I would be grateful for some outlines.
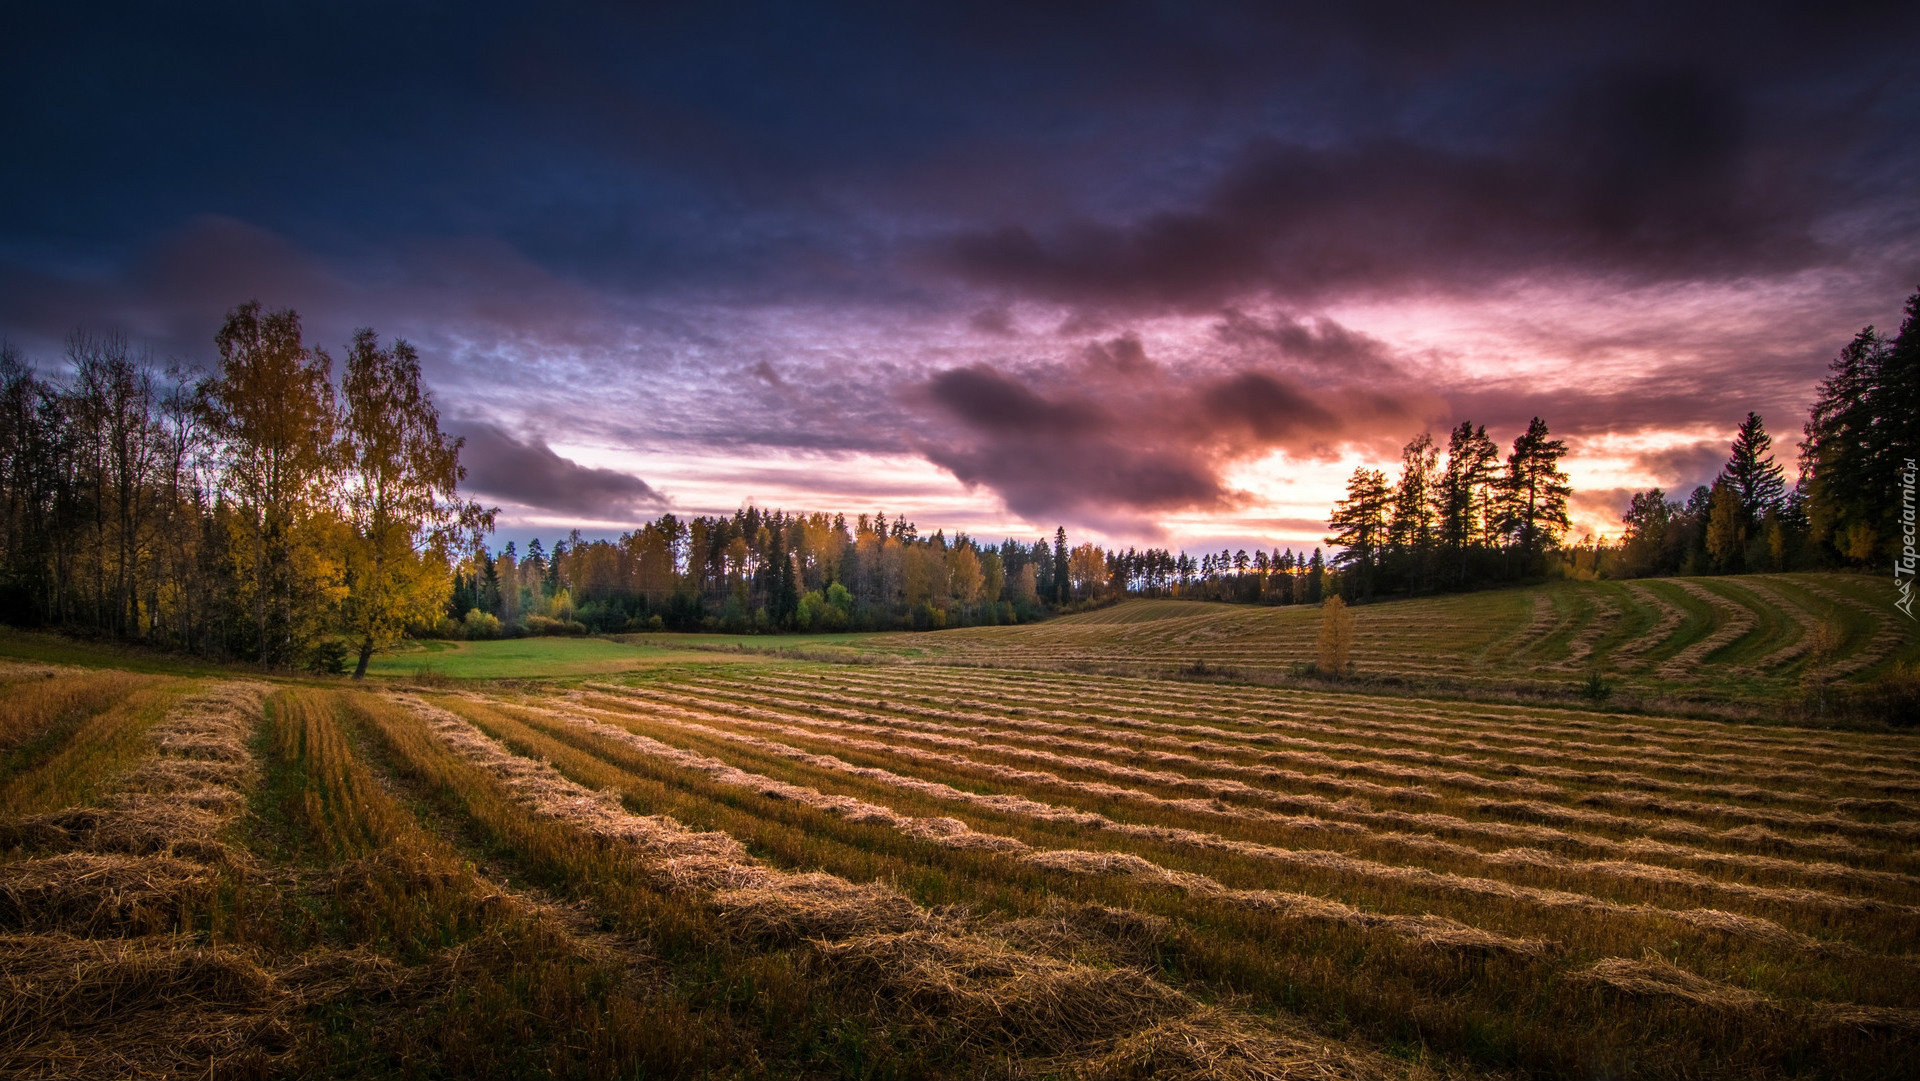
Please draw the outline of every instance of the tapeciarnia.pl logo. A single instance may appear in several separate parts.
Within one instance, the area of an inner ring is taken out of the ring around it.
[[[1898,597],[1895,605],[1912,619],[1920,620],[1915,614],[1913,588],[1917,565],[1920,561],[1920,554],[1916,550],[1916,514],[1915,489],[1917,469],[1915,459],[1907,458],[1900,474],[1902,494],[1901,528],[1902,532],[1902,548],[1895,561],[1894,574]]]

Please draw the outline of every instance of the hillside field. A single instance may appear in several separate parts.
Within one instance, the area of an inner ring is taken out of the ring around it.
[[[164,1077],[1905,1078],[1920,1059],[1920,761],[1911,732],[1799,728],[1661,713],[1658,702],[1763,705],[1820,678],[1857,683],[1915,658],[1915,640],[1865,578],[1790,575],[1555,586],[1357,607],[1354,685],[1274,685],[1313,657],[1318,612],[1140,600],[1032,626],[778,641],[681,636],[422,644],[387,656],[364,684],[188,666],[31,635],[0,635],[0,834],[0,1077]],[[1491,691],[1572,689],[1596,670],[1636,699],[1631,713],[1588,701],[1506,701]],[[1171,678],[1199,661],[1213,676]]]

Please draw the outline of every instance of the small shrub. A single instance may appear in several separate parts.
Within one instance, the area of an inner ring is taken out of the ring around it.
[[[323,640],[312,648],[309,652],[306,663],[307,670],[315,674],[334,675],[345,674],[349,651],[345,642],[337,638]]]
[[[1590,701],[1603,702],[1610,698],[1613,692],[1613,685],[1605,679],[1599,669],[1594,669],[1581,686],[1580,693],[1582,697]]]
[[[1348,674],[1350,667],[1350,656],[1353,637],[1353,617],[1342,597],[1332,596],[1324,602],[1318,642],[1318,667],[1322,675],[1337,678]]]

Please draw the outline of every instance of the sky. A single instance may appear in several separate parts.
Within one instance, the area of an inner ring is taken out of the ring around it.
[[[469,491],[500,510],[500,538],[613,533],[660,514],[725,514],[742,505],[908,515],[924,528],[1031,538],[1055,528],[1107,545],[1311,547],[1357,465],[1395,470],[1408,439],[1471,419],[1505,446],[1537,415],[1568,443],[1575,533],[1614,533],[1630,492],[1659,484],[1675,495],[1712,479],[1745,412],[1761,413],[1786,464],[1824,366],[1862,325],[1891,329],[1920,278],[1920,9],[1901,4],[1195,4],[1143,3],[438,5],[383,4],[14,5],[0,20],[0,335],[52,372],[73,329],[121,329],[160,362],[207,366],[222,315],[246,299],[301,312],[309,341],[339,355],[357,326],[416,344],[446,428],[464,438]]]

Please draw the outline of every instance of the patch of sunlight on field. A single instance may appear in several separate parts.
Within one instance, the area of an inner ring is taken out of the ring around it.
[[[753,657],[712,651],[647,644],[635,644],[601,638],[530,638],[471,642],[423,642],[376,656],[368,667],[370,676],[412,677],[424,674],[457,678],[534,678],[608,674],[672,664],[741,662]]]

